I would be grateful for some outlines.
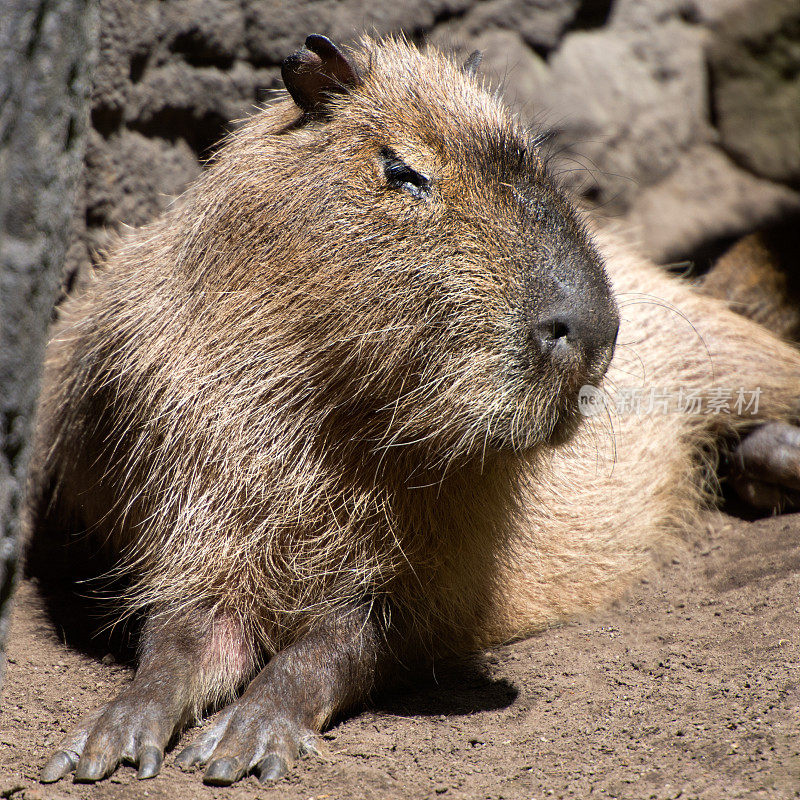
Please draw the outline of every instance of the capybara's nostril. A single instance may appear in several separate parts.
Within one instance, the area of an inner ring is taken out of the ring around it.
[[[560,339],[568,339],[571,331],[569,320],[559,317],[555,317],[544,321],[537,326],[537,331],[543,342],[547,343],[551,342],[555,343]]]
[[[589,366],[600,360],[610,359],[617,338],[619,326],[618,318],[611,307],[603,307],[601,314],[599,302],[589,305],[569,299],[560,303],[546,315],[533,322],[531,332],[534,345],[544,353],[550,354],[555,360],[579,358]]]

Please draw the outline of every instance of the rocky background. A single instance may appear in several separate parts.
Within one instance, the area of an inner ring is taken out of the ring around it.
[[[72,225],[72,211],[82,167],[88,128],[89,80],[97,36],[97,16],[93,0],[1,0],[0,5],[0,683],[3,671],[2,657],[9,617],[10,599],[17,572],[19,545],[19,518],[27,465],[28,443],[47,331]]]
[[[477,48],[484,52],[483,70],[532,125],[552,133],[548,148],[561,178],[608,220],[622,219],[637,226],[644,248],[659,261],[706,260],[738,236],[800,209],[800,6],[795,0],[411,0],[404,2],[349,0],[102,0],[100,42],[83,189],[78,203],[67,269],[67,285],[116,226],[141,224],[157,213],[199,173],[221,137],[280,88],[279,63],[312,32],[324,33],[340,43],[350,42],[364,29],[382,34],[403,31],[409,38],[468,52]]]

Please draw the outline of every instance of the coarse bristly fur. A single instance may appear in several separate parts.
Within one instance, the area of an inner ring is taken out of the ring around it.
[[[207,609],[244,643],[197,691],[196,709],[235,690],[247,670],[297,639],[320,617],[366,599],[429,653],[467,652],[534,631],[617,596],[663,540],[692,524],[710,492],[707,467],[720,443],[764,420],[796,418],[800,393],[800,354],[762,329],[661,273],[618,238],[589,234],[566,197],[554,186],[527,133],[494,95],[446,56],[399,40],[365,41],[352,53],[363,80],[331,98],[325,114],[306,116],[287,98],[256,114],[233,135],[201,179],[159,221],[124,236],[86,288],[65,304],[51,343],[41,409],[33,493],[42,529],[76,528],[106,545],[131,583],[123,608],[166,618]],[[608,414],[578,424],[577,388],[601,382],[606,363],[561,371],[526,351],[526,322],[563,284],[596,298],[609,320],[616,312],[608,285],[615,291],[622,325],[605,385],[668,389],[761,388],[759,414]],[[387,185],[378,158],[385,147],[434,181],[435,194],[425,203]]]

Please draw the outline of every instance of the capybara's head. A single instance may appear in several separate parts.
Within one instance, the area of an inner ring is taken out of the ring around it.
[[[533,137],[475,75],[476,58],[463,66],[433,50],[421,52],[403,40],[366,41],[346,55],[323,36],[310,36],[304,48],[284,61],[283,74],[290,98],[254,116],[221,152],[196,200],[183,263],[193,265],[196,281],[230,298],[227,314],[248,330],[249,352],[259,354],[275,388],[273,404],[370,452],[412,451],[431,463],[562,442],[577,423],[579,387],[600,382],[613,352],[619,317],[603,264],[572,205],[550,177]]]

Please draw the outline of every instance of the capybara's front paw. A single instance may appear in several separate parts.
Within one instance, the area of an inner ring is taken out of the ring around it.
[[[756,508],[767,511],[779,512],[791,507],[800,507],[800,428],[783,422],[772,422],[761,426],[744,438],[733,452],[731,476],[734,488],[743,500]]]
[[[112,774],[120,763],[126,762],[137,767],[137,777],[141,779],[153,777],[159,773],[163,760],[164,748],[172,732],[168,713],[156,704],[142,703],[140,698],[124,694],[86,719],[68,735],[42,769],[39,779],[46,784],[59,780],[74,771],[77,782],[96,782]]]
[[[291,765],[299,756],[309,753],[319,754],[318,742],[315,732],[268,703],[264,705],[245,696],[224,712],[212,729],[186,748],[177,756],[176,763],[183,769],[207,765],[203,779],[207,785],[228,785],[253,772],[262,783],[277,780],[285,775]]]

